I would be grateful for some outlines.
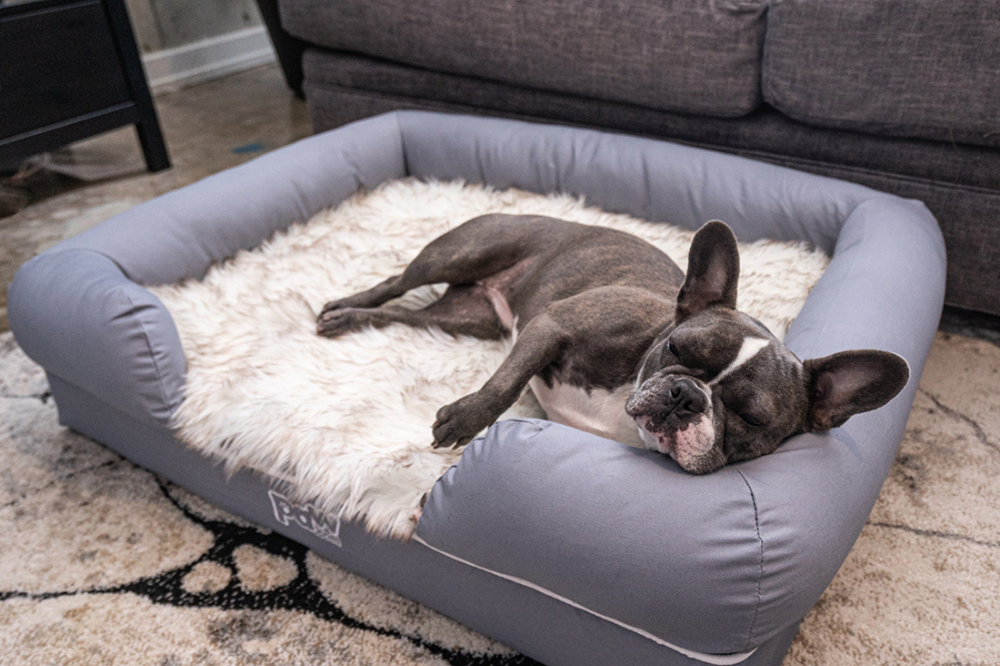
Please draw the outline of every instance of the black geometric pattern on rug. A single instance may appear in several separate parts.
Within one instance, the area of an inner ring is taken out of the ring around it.
[[[41,600],[83,594],[112,594],[131,593],[142,596],[157,604],[185,607],[256,611],[281,610],[305,612],[325,621],[338,623],[349,628],[407,641],[446,661],[451,666],[540,666],[537,662],[522,655],[493,655],[473,654],[443,647],[420,637],[368,624],[350,616],[327,598],[308,574],[306,562],[308,548],[277,533],[263,533],[252,527],[245,527],[222,520],[209,520],[195,514],[172,496],[169,483],[156,477],[161,492],[186,517],[213,535],[213,544],[199,559],[184,566],[118,586],[77,591],[30,593],[14,591],[0,591],[0,602],[15,598]],[[192,593],[183,588],[183,579],[199,564],[210,562],[220,565],[231,571],[236,570],[234,551],[244,545],[250,545],[293,562],[298,570],[295,579],[280,587],[262,591],[249,591],[241,587],[235,575],[221,590]]]

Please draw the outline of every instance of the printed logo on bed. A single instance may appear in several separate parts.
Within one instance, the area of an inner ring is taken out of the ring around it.
[[[293,503],[285,496],[273,490],[269,490],[268,494],[272,504],[276,520],[283,526],[295,524],[318,537],[337,546],[342,548],[342,543],[339,536],[340,526],[340,515],[333,519],[334,524],[331,528],[329,516],[320,512],[312,504],[298,505]]]

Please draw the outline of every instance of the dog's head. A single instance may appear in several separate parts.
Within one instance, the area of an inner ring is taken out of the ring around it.
[[[692,243],[686,280],[678,295],[674,323],[655,339],[643,360],[625,410],[635,421],[648,448],[670,455],[685,470],[703,475],[728,463],[755,458],[771,452],[788,437],[802,432],[825,431],[842,424],[853,415],[883,406],[903,388],[909,377],[908,364],[896,354],[872,350],[847,351],[803,362],[777,340],[761,322],[735,309],[740,259],[735,238],[728,226],[715,220],[701,228]]]

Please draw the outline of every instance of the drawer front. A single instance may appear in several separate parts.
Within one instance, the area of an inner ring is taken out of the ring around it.
[[[43,3],[35,10],[0,13],[0,139],[39,129],[128,101],[130,94],[118,53],[100,0],[84,0],[60,5]]]

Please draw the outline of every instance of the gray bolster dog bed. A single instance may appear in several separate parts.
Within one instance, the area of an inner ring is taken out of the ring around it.
[[[9,291],[9,318],[17,341],[47,372],[62,422],[227,509],[306,544],[321,555],[460,621],[546,664],[780,664],[803,617],[828,585],[859,535],[894,459],[943,304],[945,254],[937,224],[924,205],[847,183],[688,147],[598,132],[461,116],[400,112],[363,121],[310,138],[137,207],[36,257],[22,267]],[[854,348],[879,348],[899,353],[911,364],[911,382],[887,407],[857,416],[832,433],[798,435],[764,458],[730,466],[704,477],[686,474],[664,455],[635,450],[560,425],[530,419],[501,421],[473,443],[433,489],[410,542],[369,536],[361,525],[294,504],[280,481],[244,470],[229,478],[221,467],[179,443],[169,425],[185,382],[185,359],[174,323],[161,302],[143,287],[203,276],[210,266],[364,189],[407,176],[579,194],[603,209],[694,229],[711,219],[723,219],[743,239],[806,240],[834,257],[786,336],[786,344],[802,359]]]

